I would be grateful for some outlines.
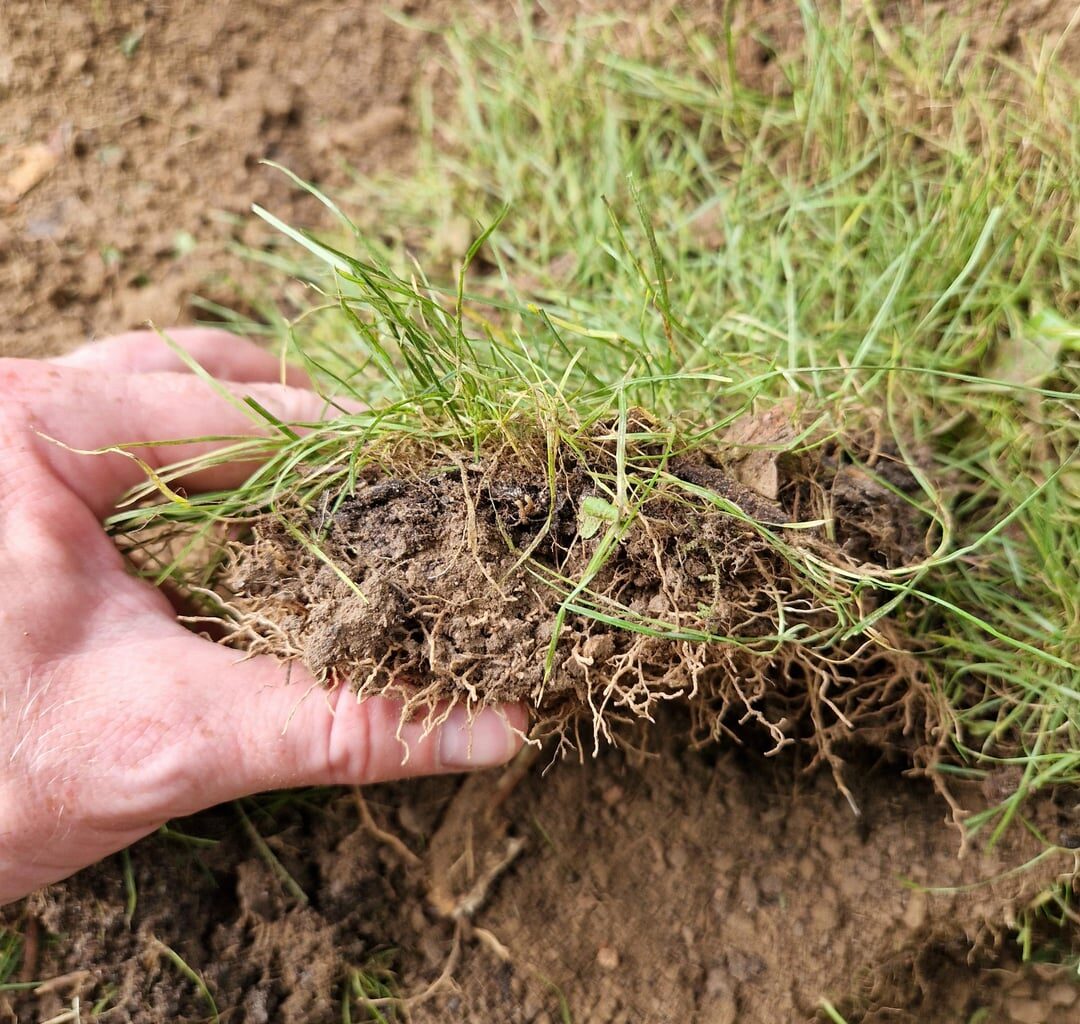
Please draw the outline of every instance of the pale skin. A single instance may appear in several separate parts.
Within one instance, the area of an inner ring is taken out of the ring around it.
[[[131,844],[169,819],[254,792],[303,785],[358,784],[494,765],[507,761],[519,748],[526,715],[517,707],[485,709],[468,725],[462,708],[427,736],[420,720],[399,727],[399,704],[382,698],[358,703],[345,686],[327,694],[296,664],[289,670],[269,657],[247,658],[185,630],[164,594],[132,576],[100,524],[122,494],[143,477],[138,465],[120,455],[88,456],[70,452],[138,441],[254,433],[256,425],[185,368],[183,361],[155,334],[140,332],[93,344],[54,360],[0,359],[0,904],[19,898]],[[185,330],[170,333],[201,364],[239,394],[252,396],[286,422],[321,419],[325,407],[298,373],[281,385],[278,361],[254,345],[217,331]],[[251,466],[230,466],[182,482],[189,492],[241,482]],[[154,466],[190,456],[196,447],[142,448],[138,453]]]

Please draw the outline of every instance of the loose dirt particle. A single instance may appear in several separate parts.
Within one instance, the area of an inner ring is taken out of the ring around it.
[[[1047,1001],[1055,1006],[1066,1007],[1074,1005],[1080,993],[1075,982],[1061,982],[1051,986],[1047,993]]]
[[[10,168],[0,179],[0,205],[14,204],[45,178],[58,164],[63,150],[43,143],[39,143],[25,147],[9,158],[11,164]]]
[[[1045,1024],[1046,1014],[1046,1006],[1041,1000],[1022,998],[1010,998],[1007,1003],[1007,1010],[1012,1019],[1017,1024]]]
[[[616,950],[611,947],[603,946],[598,950],[596,959],[598,965],[602,970],[609,971],[613,971],[617,969],[619,965],[620,959]]]

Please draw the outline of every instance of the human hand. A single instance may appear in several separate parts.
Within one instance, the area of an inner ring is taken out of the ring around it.
[[[89,346],[52,361],[0,359],[0,905],[130,845],[168,820],[248,793],[291,786],[368,782],[503,763],[517,750],[526,718],[521,708],[484,709],[467,728],[461,708],[427,737],[420,722],[407,723],[397,740],[400,704],[380,697],[359,704],[346,687],[322,692],[298,665],[290,670],[268,657],[245,659],[182,628],[164,594],[131,575],[100,523],[125,491],[144,477],[137,464],[119,454],[85,457],[46,439],[84,450],[143,440],[250,434],[257,431],[250,420],[193,374],[157,336],[143,331]],[[285,422],[322,419],[325,403],[311,391],[278,383],[279,362],[251,343],[218,331],[175,331],[174,338],[237,395],[250,395]],[[241,483],[251,466],[218,466],[183,482],[190,491]],[[152,466],[187,458],[209,446],[183,445],[137,451]]]

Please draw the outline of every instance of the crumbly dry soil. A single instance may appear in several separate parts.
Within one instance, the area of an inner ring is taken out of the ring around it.
[[[188,832],[222,840],[210,848],[156,836],[130,852],[139,899],[130,922],[118,858],[0,913],[28,939],[27,977],[59,979],[43,991],[0,994],[0,1021],[45,1021],[80,997],[85,1021],[96,998],[115,1008],[101,1020],[206,1020],[209,1008],[194,986],[161,953],[164,942],[204,975],[225,1020],[311,1022],[341,1019],[340,997],[347,971],[387,956],[403,993],[418,993],[441,974],[460,931],[451,979],[412,1009],[412,1021],[527,1022],[754,1022],[810,1019],[821,996],[830,997],[851,1021],[990,1021],[1065,1024],[1080,1015],[1077,985],[1061,972],[1018,965],[1015,946],[994,928],[1064,864],[1044,862],[1036,872],[954,894],[921,892],[908,881],[956,887],[994,876],[1035,851],[1020,829],[991,854],[970,848],[962,859],[945,807],[930,788],[887,763],[857,763],[851,782],[864,817],[859,825],[828,775],[806,775],[795,751],[770,759],[726,745],[685,750],[686,721],[662,717],[640,753],[605,748],[595,761],[536,761],[511,788],[499,774],[380,787],[366,794],[374,818],[416,852],[416,863],[360,825],[351,795],[321,796],[247,813],[309,900],[289,896],[228,808],[181,823]],[[242,216],[256,200],[295,222],[315,224],[320,212],[256,162],[271,157],[332,189],[347,183],[349,170],[407,169],[416,119],[412,99],[419,76],[439,75],[431,37],[417,37],[383,18],[381,4],[345,2],[43,4],[5,0],[0,21],[0,354],[42,354],[152,318],[163,324],[192,317],[191,294],[231,299],[244,271],[225,243],[263,238]],[[944,9],[970,11],[977,39],[1017,58],[1062,32],[1076,6],[1061,0],[884,4],[891,25],[913,8],[929,17]],[[773,51],[799,45],[791,3],[750,0],[737,8],[742,71],[768,83]],[[1074,810],[1035,808],[1051,835],[1080,831]],[[452,5],[435,1],[397,5],[423,18],[444,19]],[[1080,69],[1080,31],[1062,49],[1063,59]],[[989,795],[973,789],[959,793],[968,810],[980,807]],[[713,5],[699,5],[703,21],[721,17]]]
[[[353,172],[408,169],[418,117],[414,102],[419,81],[432,82],[437,97],[449,87],[436,58],[436,38],[406,30],[385,16],[387,10],[438,25],[463,12],[450,0],[326,0],[318,3],[269,0],[227,4],[204,0],[42,4],[36,0],[4,0],[0,13],[0,355],[43,353],[152,321],[164,325],[193,318],[192,295],[233,302],[249,271],[226,249],[231,241],[265,244],[268,234],[247,212],[256,201],[293,223],[318,226],[325,210],[258,161],[272,158],[334,193],[347,186]],[[944,10],[971,12],[973,40],[1017,59],[1063,33],[1076,6],[1069,0],[904,0],[880,5],[887,23],[914,16],[930,24]],[[734,6],[739,70],[745,80],[768,88],[782,80],[774,57],[800,45],[794,0],[744,0]],[[661,19],[674,8],[710,27],[724,24],[723,2],[559,0],[547,5],[554,20],[604,6]],[[468,5],[475,18],[508,17],[510,7],[489,0]],[[1080,67],[1080,32],[1073,32],[1061,47],[1060,60]],[[445,122],[439,132],[452,141],[455,126]]]
[[[692,701],[698,737],[718,738],[736,724],[752,724],[774,749],[806,736],[826,758],[833,735],[873,734],[878,745],[906,736],[909,750],[934,732],[915,662],[898,637],[887,645],[841,644],[823,658],[808,637],[841,626],[776,544],[730,514],[732,504],[772,529],[791,550],[846,569],[897,569],[923,560],[934,539],[904,494],[917,498],[916,480],[890,452],[828,439],[800,454],[771,455],[756,447],[775,435],[794,436],[793,411],[779,405],[765,414],[742,417],[729,431],[728,441],[660,462],[661,449],[627,448],[629,465],[663,466],[668,479],[657,486],[626,527],[581,520],[590,501],[608,506],[594,479],[616,476],[615,431],[601,425],[574,447],[556,449],[550,485],[541,442],[530,460],[528,444],[519,439],[520,456],[479,460],[450,452],[401,451],[363,469],[345,498],[326,492],[311,511],[269,513],[230,546],[231,556],[215,586],[227,585],[227,621],[242,649],[302,660],[316,677],[332,685],[351,685],[361,697],[400,690],[408,711],[450,702],[526,702],[540,713],[539,735],[556,730],[610,738],[612,722],[652,718],[659,703],[679,697]],[[653,634],[618,628],[579,613],[558,617],[563,594],[541,579],[546,572],[553,579],[588,580],[588,596],[601,610],[636,617]],[[801,643],[775,644],[780,604],[809,631]],[[704,644],[655,635],[657,623],[682,634],[732,637],[736,642]],[[590,569],[609,530],[622,530],[600,569]],[[834,529],[785,529],[785,523],[827,520]],[[650,429],[642,414],[631,412],[630,434]],[[296,526],[318,543],[318,551],[297,535]]]
[[[139,902],[130,925],[125,917],[125,890],[116,863],[86,872],[30,902],[27,911],[53,939],[40,945],[38,976],[85,969],[45,995],[16,1000],[26,1020],[45,1019],[79,994],[85,1006],[111,991],[117,1020],[204,1020],[207,1004],[160,951],[163,942],[200,971],[229,1020],[299,1022],[340,1020],[338,1004],[348,968],[370,964],[384,950],[406,996],[425,992],[461,944],[450,979],[411,1009],[415,1024],[455,1021],[544,1024],[562,1021],[564,1000],[575,1022],[765,1022],[813,1020],[821,998],[830,998],[853,1021],[1073,1021],[1080,1005],[1080,988],[1060,973],[1022,970],[1001,927],[1003,908],[1019,907],[1071,858],[1043,864],[1029,873],[984,884],[1039,848],[1021,829],[991,855],[975,850],[958,860],[957,839],[929,785],[903,778],[891,764],[862,764],[853,785],[864,814],[860,824],[826,774],[807,776],[793,756],[767,759],[729,749],[694,752],[675,739],[687,723],[665,717],[644,750],[632,755],[607,747],[596,760],[558,762],[545,775],[534,769],[507,793],[501,772],[366,790],[367,806],[378,828],[395,834],[412,855],[403,854],[364,827],[351,796],[293,804],[270,815],[247,812],[309,901],[301,904],[243,839],[228,808],[177,825],[221,843],[201,850],[156,837],[131,852]],[[973,809],[985,798],[973,789],[960,796]],[[971,891],[927,893],[918,886],[931,884]]]

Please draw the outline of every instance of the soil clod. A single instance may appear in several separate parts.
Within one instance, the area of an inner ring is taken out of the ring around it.
[[[567,731],[581,719],[591,720],[594,745],[620,722],[652,718],[660,701],[688,699],[703,737],[742,728],[776,749],[805,734],[826,752],[832,735],[875,723],[878,710],[918,693],[912,662],[886,618],[877,623],[874,641],[862,630],[841,631],[854,581],[913,566],[926,554],[927,522],[918,510],[915,479],[889,458],[857,445],[829,441],[769,455],[768,497],[743,481],[761,477],[766,459],[733,443],[672,456],[652,445],[620,455],[602,439],[580,450],[560,449],[552,477],[541,459],[490,457],[466,463],[452,453],[405,451],[362,469],[351,492],[323,496],[317,508],[269,512],[255,519],[247,536],[232,544],[223,580],[234,640],[250,650],[298,658],[326,685],[351,685],[361,697],[392,692],[404,697],[409,714],[449,703],[528,702],[539,712],[543,731]],[[619,509],[605,483],[629,476],[634,494]],[[881,598],[864,586],[856,610],[868,615]],[[773,440],[794,437],[766,419]],[[739,438],[761,437],[753,424],[742,423]],[[912,715],[888,715],[881,721],[910,722]]]

